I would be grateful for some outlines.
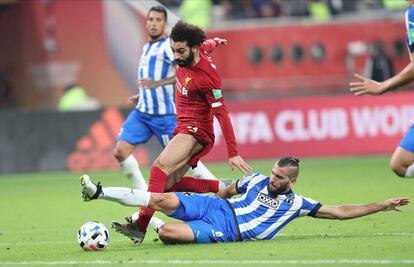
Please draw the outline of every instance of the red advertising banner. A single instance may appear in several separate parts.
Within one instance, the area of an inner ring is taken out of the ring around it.
[[[246,159],[273,158],[283,155],[308,156],[351,155],[367,154],[390,153],[395,149],[403,135],[414,121],[414,93],[398,93],[375,97],[371,96],[358,97],[350,95],[332,96],[241,102],[235,102],[227,104],[236,134],[240,154]],[[204,160],[227,160],[227,150],[221,134],[219,124],[215,122],[216,143],[214,148]]]

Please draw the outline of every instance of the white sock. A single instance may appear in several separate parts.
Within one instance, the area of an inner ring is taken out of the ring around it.
[[[160,219],[154,216],[153,216],[150,221],[150,224],[155,231],[158,232],[158,231],[162,226],[163,224],[164,226],[164,222]]]
[[[158,232],[158,229],[165,223],[162,220],[155,216],[152,216],[152,217],[149,223],[153,229],[157,232]],[[132,221],[135,222],[138,220],[139,216],[139,212],[134,212],[131,216]]]
[[[148,206],[151,194],[152,193],[140,190],[121,187],[103,187],[99,198],[107,200],[113,201],[126,206],[139,207],[146,207]]]
[[[410,165],[407,169],[405,175],[406,178],[414,178],[414,163]]]
[[[217,179],[207,168],[201,161],[199,161],[196,168],[192,169],[192,172],[195,177],[205,179],[212,179],[217,180]]]
[[[139,168],[139,166],[137,161],[133,155],[131,153],[124,161],[120,162],[121,165],[125,173],[129,180],[131,180],[133,188],[141,190],[146,191],[148,187],[142,174]]]

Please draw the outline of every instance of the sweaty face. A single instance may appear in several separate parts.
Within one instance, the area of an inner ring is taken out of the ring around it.
[[[190,47],[188,46],[186,42],[175,42],[171,39],[171,48],[174,55],[174,57],[177,63],[180,67],[186,67],[191,66],[194,60],[194,54]]]
[[[295,178],[289,178],[288,174],[289,172],[288,167],[280,167],[276,165],[274,166],[273,166],[268,187],[269,192],[276,194],[278,194],[285,193],[289,191],[291,186],[296,181]]]
[[[164,14],[162,12],[152,11],[148,13],[146,23],[146,28],[148,32],[149,36],[151,40],[156,40],[160,38],[164,33],[167,24],[165,18]]]

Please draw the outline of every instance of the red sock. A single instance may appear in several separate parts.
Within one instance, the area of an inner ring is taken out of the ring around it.
[[[152,166],[150,173],[148,192],[155,192],[160,193],[164,192],[165,187],[167,179],[167,175],[161,169],[156,166]],[[153,209],[147,208],[141,208],[139,211],[139,217],[136,223],[140,231],[145,232],[149,223],[149,222],[155,211]]]
[[[206,193],[211,192],[215,193],[218,192],[219,186],[219,182],[218,180],[206,179],[197,178],[188,176],[185,176],[180,178],[182,179],[167,190],[169,192],[187,192]]]

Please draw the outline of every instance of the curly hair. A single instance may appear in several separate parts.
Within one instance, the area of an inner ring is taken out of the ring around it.
[[[175,25],[172,29],[172,31],[170,37],[174,42],[187,42],[187,45],[190,47],[198,46],[206,40],[206,36],[204,31],[199,27],[195,25],[190,24],[180,20]]]

